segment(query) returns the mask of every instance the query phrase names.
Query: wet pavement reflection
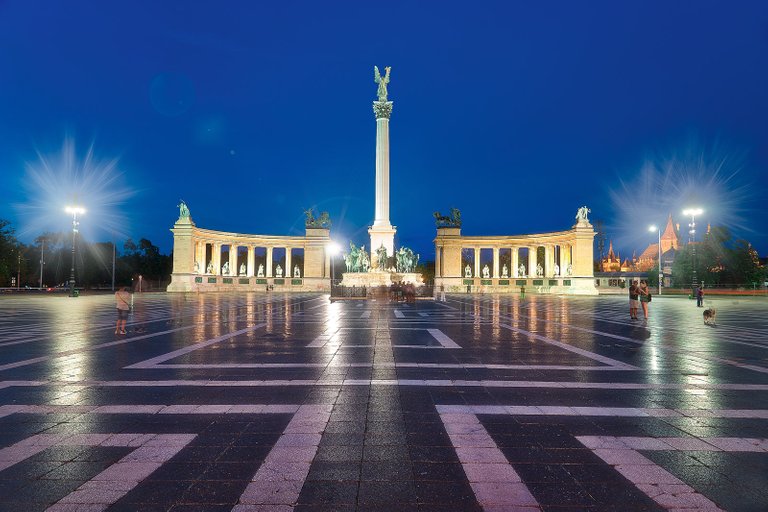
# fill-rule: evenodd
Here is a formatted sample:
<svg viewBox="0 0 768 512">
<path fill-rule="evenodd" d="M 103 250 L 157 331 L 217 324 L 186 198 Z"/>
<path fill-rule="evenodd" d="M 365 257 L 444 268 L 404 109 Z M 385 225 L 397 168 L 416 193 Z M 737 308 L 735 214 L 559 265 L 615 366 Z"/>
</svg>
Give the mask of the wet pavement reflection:
<svg viewBox="0 0 768 512">
<path fill-rule="evenodd" d="M 114 335 L 115 308 L 111 295 L 68 297 L 0 297 L 0 510 L 236 510 L 241 511 L 344 510 L 553 510 L 764 510 L 768 499 L 768 323 L 764 298 L 727 298 L 718 303 L 718 326 L 704 326 L 699 308 L 685 298 L 655 297 L 648 321 L 630 321 L 624 297 L 449 295 L 447 302 L 331 301 L 322 294 L 136 294 L 126 336 Z"/>
</svg>

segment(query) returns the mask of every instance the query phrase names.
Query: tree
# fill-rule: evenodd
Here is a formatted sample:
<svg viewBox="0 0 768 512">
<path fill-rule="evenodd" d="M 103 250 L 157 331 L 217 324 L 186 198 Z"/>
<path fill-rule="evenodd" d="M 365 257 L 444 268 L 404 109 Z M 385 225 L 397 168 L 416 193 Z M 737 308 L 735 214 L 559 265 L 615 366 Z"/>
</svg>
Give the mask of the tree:
<svg viewBox="0 0 768 512">
<path fill-rule="evenodd" d="M 4 219 L 0 219 L 0 286 L 9 286 L 11 281 L 11 277 L 16 275 L 18 265 L 19 243 L 15 237 L 15 231 L 10 224 L 10 222 Z"/>
<path fill-rule="evenodd" d="M 744 284 L 753 286 L 757 283 L 762 283 L 765 276 L 764 268 L 761 266 L 757 252 L 747 240 L 738 240 L 735 245 L 732 251 L 731 264 L 734 280 L 734 284 Z"/>
</svg>

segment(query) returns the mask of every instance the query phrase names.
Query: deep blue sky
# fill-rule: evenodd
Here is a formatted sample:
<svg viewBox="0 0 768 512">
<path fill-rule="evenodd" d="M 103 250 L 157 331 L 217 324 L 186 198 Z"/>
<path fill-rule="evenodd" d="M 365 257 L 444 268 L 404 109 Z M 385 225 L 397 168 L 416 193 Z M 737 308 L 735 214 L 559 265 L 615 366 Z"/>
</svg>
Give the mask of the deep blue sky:
<svg viewBox="0 0 768 512">
<path fill-rule="evenodd" d="M 110 211 L 125 216 L 120 231 L 136 238 L 145 237 L 169 252 L 179 197 L 186 200 L 199 227 L 248 233 L 302 234 L 304 209 L 311 206 L 330 211 L 337 241 L 367 242 L 366 228 L 373 218 L 375 137 L 373 65 L 391 66 L 391 221 L 398 226 L 398 241 L 433 259 L 434 210 L 462 209 L 465 235 L 517 234 L 570 228 L 577 207 L 587 204 L 625 254 L 648 244 L 647 224 L 677 213 L 688 199 L 667 181 L 661 197 L 639 179 L 642 167 L 670 156 L 705 163 L 692 180 L 698 182 L 723 158 L 723 169 L 699 200 L 711 201 L 701 222 L 725 223 L 768 254 L 768 222 L 764 202 L 768 189 L 768 2 L 661 1 L 657 2 L 369 2 L 133 1 L 129 2 L 8 0 L 0 3 L 0 218 L 7 218 L 30 239 L 46 218 L 46 230 L 67 229 L 66 216 L 23 215 L 13 203 L 42 203 L 25 165 L 40 168 L 38 156 L 59 152 L 66 135 L 74 138 L 81 159 L 91 143 L 97 160 L 118 157 L 122 178 L 102 188 L 129 188 L 137 193 Z M 104 207 L 83 219 L 83 232 L 92 238 L 109 239 Z M 68 199 L 63 185 L 50 210 L 55 211 Z M 81 198 L 84 205 L 104 203 L 104 198 Z"/>
</svg>

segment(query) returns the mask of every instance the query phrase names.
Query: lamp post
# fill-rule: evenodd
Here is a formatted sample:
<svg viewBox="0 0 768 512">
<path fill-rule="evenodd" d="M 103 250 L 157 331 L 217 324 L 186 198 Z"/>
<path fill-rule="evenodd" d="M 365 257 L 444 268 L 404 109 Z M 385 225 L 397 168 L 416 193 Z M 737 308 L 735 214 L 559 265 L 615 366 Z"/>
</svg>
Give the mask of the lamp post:
<svg viewBox="0 0 768 512">
<path fill-rule="evenodd" d="M 691 221 L 689 225 L 689 244 L 691 244 L 692 252 L 692 286 L 696 287 L 698 283 L 696 269 L 696 257 L 695 236 L 695 216 L 703 213 L 702 208 L 688 208 L 683 211 L 682 214 L 691 217 Z"/>
<path fill-rule="evenodd" d="M 67 206 L 64 211 L 72 215 L 73 219 L 72 223 L 73 227 L 72 229 L 73 233 L 72 240 L 72 255 L 70 281 L 70 290 L 69 297 L 77 296 L 75 289 L 75 262 L 76 240 L 76 236 L 78 232 L 77 228 L 79 224 L 77 220 L 77 214 L 85 214 L 85 208 L 78 206 Z"/>
<path fill-rule="evenodd" d="M 661 232 L 659 227 L 653 225 L 648 228 L 650 232 L 657 231 L 658 235 L 658 294 L 661 295 L 662 291 L 662 285 L 663 275 L 661 255 L 662 255 L 661 246 Z"/>
<path fill-rule="evenodd" d="M 334 264 L 335 262 L 334 257 L 340 252 L 341 248 L 338 243 L 332 242 L 328 243 L 327 248 L 328 254 L 330 255 L 331 271 L 331 286 L 332 288 L 335 280 Z"/>
</svg>

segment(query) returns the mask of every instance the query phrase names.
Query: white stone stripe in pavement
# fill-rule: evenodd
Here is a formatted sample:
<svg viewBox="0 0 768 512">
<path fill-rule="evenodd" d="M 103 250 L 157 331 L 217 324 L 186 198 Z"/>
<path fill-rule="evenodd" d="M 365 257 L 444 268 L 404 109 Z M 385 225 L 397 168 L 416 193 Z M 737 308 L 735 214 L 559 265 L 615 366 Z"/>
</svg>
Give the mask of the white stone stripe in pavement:
<svg viewBox="0 0 768 512">
<path fill-rule="evenodd" d="M 448 336 L 438 329 L 431 328 L 426 330 L 437 340 L 443 348 L 458 349 L 462 347 L 455 342 Z"/>
<path fill-rule="evenodd" d="M 231 338 L 245 333 L 260 329 L 266 325 L 266 323 L 261 323 L 249 327 L 232 332 L 226 334 L 203 342 L 195 343 L 189 346 L 146 360 L 126 367 L 128 369 L 143 369 L 152 367 L 167 360 L 181 356 L 199 349 Z"/>
<path fill-rule="evenodd" d="M 233 512 L 253 510 L 253 506 L 266 505 L 276 505 L 291 506 L 296 503 L 318 449 L 321 437 L 327 426 L 333 405 L 302 405 L 296 412 L 284 431 L 240 497 L 237 505 L 233 508 Z"/>
<path fill-rule="evenodd" d="M 657 503 L 666 509 L 685 510 L 717 511 L 721 510 L 717 505 L 703 495 L 699 493 L 672 474 L 642 455 L 639 451 L 699 451 L 768 453 L 768 439 L 736 438 L 660 438 L 593 436 L 576 436 L 578 440 Z"/>
<path fill-rule="evenodd" d="M 640 370 L 634 367 L 630 368 L 611 366 L 547 365 L 523 364 L 515 365 L 468 363 L 464 364 L 460 363 L 376 363 L 375 368 L 412 368 L 435 369 L 480 369 L 503 370 L 554 370 L 577 371 L 617 371 Z M 324 363 L 230 363 L 208 364 L 171 364 L 139 366 L 144 364 L 144 361 L 124 368 L 129 369 L 150 369 L 154 370 L 175 369 L 251 369 L 276 368 L 282 369 L 293 368 L 323 368 L 331 366 L 336 370 L 348 368 L 374 368 L 374 363 L 357 363 L 341 364 L 333 363 L 329 361 Z"/>
<path fill-rule="evenodd" d="M 441 418 L 477 501 L 486 510 L 541 510 L 538 503 L 520 477 L 474 414 L 441 414 Z"/>
<path fill-rule="evenodd" d="M 360 318 L 363 319 L 370 318 L 371 314 L 371 310 L 366 310 L 361 313 Z"/>
<path fill-rule="evenodd" d="M 72 387 L 80 388 L 91 387 L 149 387 L 194 386 L 222 387 L 305 386 L 324 385 L 355 386 L 360 385 L 385 386 L 465 387 L 511 388 L 595 389 L 628 390 L 710 390 L 755 391 L 768 391 L 768 384 L 741 384 L 700 382 L 676 383 L 631 383 L 609 382 L 557 381 L 514 381 L 443 379 L 349 379 L 345 378 L 333 379 L 307 379 L 233 380 L 175 379 L 163 380 L 124 380 L 108 381 L 92 380 L 70 381 L 0 381 L 0 389 L 8 387 L 22 387 L 55 386 L 61 389 Z"/>
<path fill-rule="evenodd" d="M 437 412 L 443 415 L 514 415 L 519 416 L 642 417 L 657 418 L 672 417 L 745 419 L 761 419 L 768 420 L 768 409 L 684 409 L 609 407 L 563 406 L 540 405 L 536 406 L 502 405 L 491 406 L 477 405 L 436 405 Z M 160 404 L 102 405 L 32 405 L 15 404 L 0 406 L 0 418 L 14 414 L 133 414 L 187 414 L 192 415 L 219 414 L 293 414 L 299 411 L 302 406 L 295 404 L 182 404 L 166 405 Z M 361 381 L 361 385 L 366 385 L 365 381 Z"/>
<path fill-rule="evenodd" d="M 595 416 L 618 417 L 674 417 L 768 419 L 768 409 L 745 410 L 739 409 L 679 409 L 657 408 L 605 407 L 570 406 L 556 406 L 540 405 L 536 406 L 500 405 L 489 406 L 479 405 L 472 406 L 466 405 L 436 405 L 437 411 L 441 414 L 472 414 L 536 416 Z"/>
<path fill-rule="evenodd" d="M 399 319 L 405 318 L 405 316 L 400 310 L 396 309 L 394 311 L 394 316 Z"/>
<path fill-rule="evenodd" d="M 511 326 L 511 325 L 502 323 L 501 326 L 508 329 L 558 347 L 567 351 L 578 354 L 582 356 L 617 368 L 630 369 L 637 369 L 637 367 L 616 360 L 608 357 L 604 356 L 582 349 L 573 346 L 553 339 L 545 336 L 533 333 L 529 331 Z"/>
<path fill-rule="evenodd" d="M 52 512 L 70 511 L 79 508 L 90 511 L 99 511 L 107 509 L 175 455 L 195 438 L 196 434 L 161 434 L 118 433 L 114 434 L 39 434 L 25 439 L 0 451 L 0 472 L 53 446 L 89 446 L 132 447 L 136 449 L 88 481 L 47 509 Z"/>
</svg>

